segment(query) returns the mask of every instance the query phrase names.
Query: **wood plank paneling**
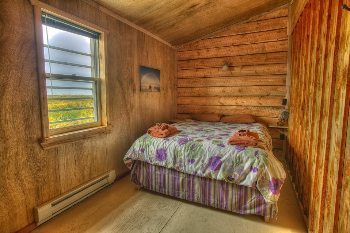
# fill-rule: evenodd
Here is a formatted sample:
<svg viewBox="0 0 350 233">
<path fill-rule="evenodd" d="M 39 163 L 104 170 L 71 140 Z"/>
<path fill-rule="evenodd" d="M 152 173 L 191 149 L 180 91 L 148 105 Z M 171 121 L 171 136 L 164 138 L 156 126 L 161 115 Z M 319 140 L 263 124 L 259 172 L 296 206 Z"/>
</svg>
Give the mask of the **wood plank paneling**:
<svg viewBox="0 0 350 233">
<path fill-rule="evenodd" d="M 253 18 L 243 23 L 232 25 L 207 37 L 178 47 L 177 58 L 178 69 L 177 71 L 178 117 L 186 118 L 189 114 L 216 113 L 228 115 L 238 113 L 245 113 L 255 115 L 259 121 L 269 124 L 275 124 L 284 108 L 282 102 L 286 95 L 287 56 L 288 46 L 287 24 L 288 20 L 288 8 L 284 7 Z M 274 131 L 274 147 L 282 150 L 283 143 Z M 228 64 L 229 70 L 222 70 L 224 63 Z"/>
<path fill-rule="evenodd" d="M 0 198 L 0 232 L 14 232 L 33 222 L 33 207 L 41 204 L 111 169 L 115 169 L 118 175 L 123 174 L 126 170 L 122 160 L 125 153 L 135 139 L 139 136 L 154 122 L 168 120 L 175 117 L 176 104 L 175 100 L 176 94 L 176 62 L 174 49 L 116 19 L 94 7 L 94 5 L 81 0 L 64 1 L 46 0 L 44 2 L 103 28 L 107 29 L 107 65 L 108 81 L 107 92 L 109 96 L 108 121 L 113 126 L 109 134 L 103 134 L 87 139 L 64 145 L 48 150 L 43 150 L 38 142 L 41 138 L 41 121 L 34 26 L 33 6 L 26 0 L 15 0 L 13 1 L 0 1 L 0 63 Z M 161 93 L 140 93 L 139 88 L 139 68 L 141 64 L 161 69 Z"/>
<path fill-rule="evenodd" d="M 230 106 L 273 106 L 280 107 L 282 103 L 283 99 L 283 97 L 279 96 L 262 96 L 258 97 L 254 96 L 250 96 L 228 97 L 209 97 L 205 96 L 207 97 L 178 97 L 177 102 L 180 105 L 199 105 Z"/>
<path fill-rule="evenodd" d="M 241 66 L 231 66 L 229 70 L 225 71 L 220 68 L 193 69 L 178 70 L 178 79 L 185 78 L 194 78 L 201 77 L 199 78 L 205 77 L 203 78 L 210 77 L 233 77 L 240 76 L 263 75 L 278 75 L 287 73 L 287 64 L 268 64 L 267 65 L 263 65 Z"/>
<path fill-rule="evenodd" d="M 346 143 L 345 154 L 343 166 L 343 172 L 342 184 L 342 188 L 340 191 L 341 194 L 340 199 L 339 220 L 337 224 L 338 232 L 350 232 L 350 210 L 349 212 L 350 206 L 350 117 L 348 121 Z"/>
<path fill-rule="evenodd" d="M 276 125 L 278 121 L 278 118 L 268 117 L 255 117 L 256 121 L 262 123 L 270 125 Z M 188 119 L 192 116 L 189 114 L 179 114 L 179 112 L 176 116 L 177 119 Z M 280 148 L 275 148 L 278 149 L 282 149 Z"/>
<path fill-rule="evenodd" d="M 222 28 L 248 19 L 255 16 L 287 4 L 290 0 L 257 0 L 253 1 L 249 0 L 218 0 L 214 1 L 210 0 L 153 0 L 126 1 L 104 0 L 95 0 L 134 23 L 154 33 L 174 45 L 179 45 L 196 39 L 201 38 Z M 286 16 L 286 10 L 281 10 L 265 16 L 263 19 L 271 19 Z"/>
<path fill-rule="evenodd" d="M 191 88 L 178 88 L 177 90 L 178 96 L 285 96 L 286 90 L 285 86 L 244 86 L 242 87 L 213 87 Z"/>
<path fill-rule="evenodd" d="M 341 10 L 340 6 L 345 2 L 349 5 L 349 0 L 339 1 L 335 0 L 321 2 L 316 0 L 304 1 L 300 0 L 293 3 L 290 18 L 290 24 L 295 25 L 291 38 L 291 86 L 289 135 L 287 160 L 290 166 L 294 183 L 305 214 L 310 232 L 348 232 L 348 224 L 343 221 L 348 221 L 349 209 L 344 210 L 343 205 L 344 201 L 343 197 L 347 195 L 345 179 L 347 166 L 345 157 L 346 133 L 348 126 L 349 90 L 350 30 L 350 13 Z"/>
<path fill-rule="evenodd" d="M 310 0 L 296 0 L 298 1 L 293 1 L 291 2 L 292 6 L 290 12 L 290 25 L 291 31 L 293 31 L 298 19 L 300 19 L 299 18 L 303 11 L 305 6 L 309 1 Z"/>
<path fill-rule="evenodd" d="M 278 52 L 274 53 L 266 53 L 256 54 L 237 56 L 232 57 L 230 56 L 224 58 L 227 63 L 237 66 L 250 65 L 274 64 L 285 64 L 287 59 L 287 52 Z M 223 63 L 223 58 L 219 57 L 220 58 L 215 58 L 198 59 L 186 60 L 182 61 L 178 61 L 178 69 L 186 69 L 201 68 L 222 67 Z"/>
<path fill-rule="evenodd" d="M 178 57 L 178 60 L 187 60 L 205 58 L 226 57 L 230 57 L 242 55 L 257 54 L 263 53 L 282 52 L 288 51 L 288 44 L 287 40 L 281 40 L 281 41 L 261 43 L 244 45 L 240 45 L 227 47 L 220 47 L 204 49 L 196 50 L 192 50 L 180 51 L 177 53 Z"/>
<path fill-rule="evenodd" d="M 281 7 L 278 9 L 276 9 L 269 12 L 265 13 L 262 15 L 257 15 L 252 17 L 249 21 L 253 22 L 254 21 L 259 21 L 269 19 L 279 18 L 284 17 L 288 17 L 288 11 L 289 11 L 288 7 Z"/>
<path fill-rule="evenodd" d="M 338 232 L 339 210 L 339 205 L 343 205 L 344 200 L 340 200 L 341 189 L 346 188 L 342 186 L 343 169 L 350 169 L 350 167 L 344 167 L 345 148 L 349 108 L 350 86 L 350 12 L 341 9 L 342 4 L 350 5 L 350 0 L 344 0 L 339 2 L 338 9 L 339 10 L 338 17 L 339 36 L 336 41 L 335 64 L 335 69 L 334 73 L 335 77 L 332 108 L 332 121 L 331 119 L 332 128 L 330 132 L 330 148 L 328 165 L 327 180 L 325 180 L 326 192 L 325 200 L 326 200 L 324 219 L 323 232 Z"/>
<path fill-rule="evenodd" d="M 286 28 L 287 22 L 288 20 L 286 16 L 281 17 L 269 19 L 264 19 L 264 17 L 258 18 L 259 19 L 249 21 L 241 24 L 233 25 L 220 32 L 215 33 L 215 35 L 211 35 L 210 37 L 220 37 L 224 36 L 242 34 L 246 34 L 264 31 L 268 31 L 275 30 L 283 28 Z"/>
<path fill-rule="evenodd" d="M 272 41 L 287 40 L 286 28 L 281 28 L 283 29 L 278 29 L 269 31 L 269 33 L 258 31 L 260 32 L 255 32 L 247 34 L 229 35 L 229 36 L 209 38 L 205 40 L 199 40 L 192 43 L 187 44 L 183 46 L 179 47 L 179 51 L 185 51 L 189 49 L 193 50 L 196 49 L 203 49 L 218 47 L 231 46 L 247 44 L 268 42 Z"/>
<path fill-rule="evenodd" d="M 198 77 L 194 78 L 178 79 L 178 87 L 216 87 L 235 86 L 239 86 L 237 87 L 244 86 L 285 86 L 286 82 L 285 75 L 272 75 L 268 76 L 251 76 L 235 77 L 231 77 L 207 78 L 209 79 Z"/>
<path fill-rule="evenodd" d="M 199 114 L 205 114 L 214 113 L 226 115 L 232 115 L 238 112 L 242 114 L 251 114 L 258 117 L 278 117 L 283 109 L 284 108 L 253 106 L 212 106 L 204 105 L 206 106 L 188 105 L 178 105 L 178 113 Z"/>
</svg>

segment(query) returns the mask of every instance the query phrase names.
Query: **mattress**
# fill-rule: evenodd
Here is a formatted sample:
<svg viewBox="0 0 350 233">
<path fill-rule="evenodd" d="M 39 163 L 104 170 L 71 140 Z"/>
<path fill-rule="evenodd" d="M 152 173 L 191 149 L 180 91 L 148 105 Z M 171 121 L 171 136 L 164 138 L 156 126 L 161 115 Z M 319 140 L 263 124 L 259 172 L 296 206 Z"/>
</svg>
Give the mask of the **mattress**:
<svg viewBox="0 0 350 233">
<path fill-rule="evenodd" d="M 137 161 L 141 161 L 154 165 L 171 169 L 182 173 L 243 186 L 256 189 L 260 192 L 266 202 L 273 203 L 277 202 L 286 174 L 281 163 L 275 157 L 272 152 L 271 138 L 266 127 L 259 123 L 247 124 L 234 124 L 219 122 L 181 122 L 173 124 L 181 131 L 179 133 L 167 138 L 155 138 L 147 134 L 143 135 L 135 141 L 125 156 L 124 159 L 127 164 L 131 164 Z M 228 140 L 232 134 L 236 133 L 239 129 L 246 129 L 258 133 L 259 137 L 259 142 L 257 147 L 242 147 L 228 144 Z"/>
</svg>

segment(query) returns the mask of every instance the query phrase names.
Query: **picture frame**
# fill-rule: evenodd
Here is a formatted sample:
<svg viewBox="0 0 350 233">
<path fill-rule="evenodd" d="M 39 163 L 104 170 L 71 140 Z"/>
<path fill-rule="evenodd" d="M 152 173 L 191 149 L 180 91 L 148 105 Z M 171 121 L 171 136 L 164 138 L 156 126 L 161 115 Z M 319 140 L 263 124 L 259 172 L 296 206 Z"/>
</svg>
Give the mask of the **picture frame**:
<svg viewBox="0 0 350 233">
<path fill-rule="evenodd" d="M 160 92 L 160 70 L 158 69 L 153 68 L 145 66 L 140 66 L 139 70 L 140 84 L 140 91 L 143 92 Z"/>
</svg>

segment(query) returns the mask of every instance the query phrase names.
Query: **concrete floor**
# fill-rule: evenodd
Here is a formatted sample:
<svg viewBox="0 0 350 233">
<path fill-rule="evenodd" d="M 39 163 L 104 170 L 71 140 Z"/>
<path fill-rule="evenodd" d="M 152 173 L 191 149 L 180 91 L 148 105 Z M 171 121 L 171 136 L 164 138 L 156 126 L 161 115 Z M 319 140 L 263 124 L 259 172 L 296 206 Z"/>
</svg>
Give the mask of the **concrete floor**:
<svg viewBox="0 0 350 233">
<path fill-rule="evenodd" d="M 301 232 L 307 232 L 296 198 L 289 178 L 282 189 L 279 205 L 279 213 L 278 220 L 266 224 L 260 216 L 245 216 L 218 210 L 179 200 L 169 197 L 149 192 L 144 190 L 138 191 L 130 181 L 130 177 L 126 177 L 111 186 L 101 191 L 34 230 L 35 233 L 48 233 L 62 232 L 67 233 L 72 232 L 77 233 L 81 232 L 128 233 L 197 233 L 274 233 Z"/>
</svg>

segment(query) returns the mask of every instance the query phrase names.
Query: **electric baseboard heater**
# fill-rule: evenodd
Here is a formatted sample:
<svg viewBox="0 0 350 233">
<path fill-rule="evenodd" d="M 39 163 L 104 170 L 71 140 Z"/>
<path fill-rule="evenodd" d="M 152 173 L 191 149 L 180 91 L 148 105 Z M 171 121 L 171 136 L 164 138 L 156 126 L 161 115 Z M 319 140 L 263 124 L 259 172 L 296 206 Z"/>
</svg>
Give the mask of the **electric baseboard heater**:
<svg viewBox="0 0 350 233">
<path fill-rule="evenodd" d="M 37 226 L 47 221 L 60 213 L 76 204 L 114 182 L 116 178 L 115 170 L 113 170 L 88 182 L 50 201 L 39 206 L 34 209 L 34 215 Z"/>
</svg>

